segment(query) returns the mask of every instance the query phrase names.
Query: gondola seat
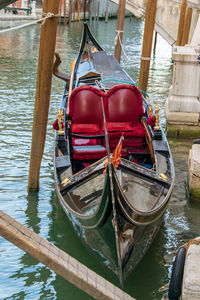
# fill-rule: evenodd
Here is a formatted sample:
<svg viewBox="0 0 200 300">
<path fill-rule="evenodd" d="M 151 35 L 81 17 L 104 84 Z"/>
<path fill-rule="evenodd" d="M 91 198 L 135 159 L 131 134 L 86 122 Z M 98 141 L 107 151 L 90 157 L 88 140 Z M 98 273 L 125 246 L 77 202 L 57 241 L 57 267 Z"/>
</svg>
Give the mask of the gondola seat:
<svg viewBox="0 0 200 300">
<path fill-rule="evenodd" d="M 90 160 L 99 159 L 107 155 L 106 148 L 102 145 L 101 145 L 103 137 L 102 137 L 102 126 L 103 118 L 101 98 L 102 96 L 101 91 L 93 87 L 89 86 L 81 86 L 72 91 L 69 101 L 69 114 L 71 121 L 71 132 L 72 138 L 71 142 L 72 146 L 73 156 L 74 159 L 83 160 Z M 77 134 L 80 137 L 76 137 Z"/>
<path fill-rule="evenodd" d="M 142 95 L 139 89 L 133 85 L 122 84 L 112 87 L 107 94 L 107 126 L 109 138 L 110 146 L 111 150 L 115 148 L 123 131 L 124 138 L 123 147 L 140 147 L 143 145 L 145 136 L 144 129 L 140 122 L 140 118 L 144 115 L 143 106 L 143 100 Z"/>
</svg>

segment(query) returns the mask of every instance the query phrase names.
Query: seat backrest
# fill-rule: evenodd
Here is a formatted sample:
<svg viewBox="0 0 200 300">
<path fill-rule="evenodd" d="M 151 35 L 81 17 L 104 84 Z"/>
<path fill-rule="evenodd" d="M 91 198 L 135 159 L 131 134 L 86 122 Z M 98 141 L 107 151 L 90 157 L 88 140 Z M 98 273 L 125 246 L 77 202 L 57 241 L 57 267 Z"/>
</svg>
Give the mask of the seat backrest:
<svg viewBox="0 0 200 300">
<path fill-rule="evenodd" d="M 118 85 L 111 88 L 107 94 L 108 100 L 108 120 L 106 121 L 113 122 L 131 122 L 134 124 L 139 122 L 140 117 L 144 114 L 143 109 L 143 101 L 142 94 L 138 88 L 133 85 L 121 84 L 123 85 Z"/>
<path fill-rule="evenodd" d="M 81 86 L 73 90 L 69 99 L 69 115 L 71 118 L 73 124 L 100 124 L 103 120 L 102 108 L 101 99 L 101 91 L 93 87 L 87 86 Z"/>
</svg>

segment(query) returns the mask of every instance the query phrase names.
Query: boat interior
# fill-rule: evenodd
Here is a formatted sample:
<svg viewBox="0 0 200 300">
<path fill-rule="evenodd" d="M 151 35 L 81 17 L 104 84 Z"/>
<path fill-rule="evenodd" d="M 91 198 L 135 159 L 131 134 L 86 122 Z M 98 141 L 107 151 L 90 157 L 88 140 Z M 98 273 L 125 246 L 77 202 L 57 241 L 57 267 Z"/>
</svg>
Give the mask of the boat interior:
<svg viewBox="0 0 200 300">
<path fill-rule="evenodd" d="M 145 116 L 143 105 L 143 98 L 142 94 L 136 86 L 129 84 L 120 84 L 112 87 L 106 92 L 95 87 L 86 85 L 80 86 L 73 90 L 69 99 L 69 114 L 66 121 L 67 125 L 66 137 L 69 141 L 71 160 L 73 163 L 73 169 L 74 173 L 88 166 L 95 161 L 107 156 L 107 152 L 105 138 L 105 132 L 103 114 L 105 115 L 107 131 L 108 132 L 110 153 L 114 151 L 122 135 L 124 136 L 121 155 L 125 158 L 136 163 L 140 163 L 148 168 L 152 168 L 153 163 L 151 159 L 151 155 L 145 140 L 145 130 L 141 122 L 141 118 Z M 146 122 L 153 126 L 155 117 L 149 117 Z"/>
</svg>

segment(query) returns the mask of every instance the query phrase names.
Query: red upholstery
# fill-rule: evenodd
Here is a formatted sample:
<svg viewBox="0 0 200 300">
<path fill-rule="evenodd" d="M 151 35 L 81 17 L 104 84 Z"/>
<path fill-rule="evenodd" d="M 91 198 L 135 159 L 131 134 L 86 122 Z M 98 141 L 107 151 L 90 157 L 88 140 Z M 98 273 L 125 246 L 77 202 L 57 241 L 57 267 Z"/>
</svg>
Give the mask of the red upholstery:
<svg viewBox="0 0 200 300">
<path fill-rule="evenodd" d="M 107 128 L 108 132 L 117 131 L 119 132 L 130 131 L 134 128 L 133 127 L 131 123 L 132 122 L 107 122 Z"/>
<path fill-rule="evenodd" d="M 101 99 L 101 91 L 93 87 L 85 86 L 81 86 L 73 90 L 69 99 L 69 114 L 72 120 L 72 124 L 101 124 L 103 120 L 102 108 Z"/>
<path fill-rule="evenodd" d="M 72 137 L 72 145 L 74 146 L 89 145 L 96 145 L 100 144 L 100 139 L 86 139 L 76 138 Z"/>
<path fill-rule="evenodd" d="M 108 121 L 111 122 L 132 122 L 132 124 L 139 123 L 140 119 L 140 117 L 144 114 L 143 109 L 143 100 L 142 95 L 138 88 L 132 85 L 128 85 L 122 84 L 124 85 L 118 85 L 111 88 L 107 94 L 108 98 Z"/>
<path fill-rule="evenodd" d="M 72 124 L 71 127 L 72 132 L 75 133 L 98 133 L 100 130 L 100 124 Z"/>
<path fill-rule="evenodd" d="M 107 155 L 107 151 L 106 151 L 105 147 L 104 147 L 100 145 L 93 145 L 91 146 L 74 146 L 73 149 L 74 153 L 73 154 L 74 159 L 83 160 L 90 160 L 99 159 Z"/>
<path fill-rule="evenodd" d="M 124 136 L 123 147 L 132 147 L 136 146 L 139 147 L 143 145 L 144 141 L 144 129 L 140 122 L 140 117 L 144 115 L 143 106 L 143 100 L 142 95 L 138 88 L 132 85 L 122 85 L 118 85 L 111 88 L 107 94 L 108 96 L 108 126 L 109 137 L 110 147 L 113 151 L 118 142 L 119 138 L 121 134 L 119 131 L 124 132 Z M 115 129 L 110 131 L 109 128 Z M 109 132 L 113 130 L 115 132 Z M 117 126 L 119 128 L 117 131 Z M 112 124 L 112 126 L 109 125 Z"/>
<path fill-rule="evenodd" d="M 153 129 L 155 125 L 155 121 L 156 117 L 154 116 L 152 116 L 147 119 L 147 124 L 151 126 Z"/>
<path fill-rule="evenodd" d="M 140 117 L 144 114 L 143 109 L 143 100 L 142 95 L 138 88 L 132 85 L 123 84 L 115 86 L 105 93 L 91 86 L 82 86 L 75 89 L 72 93 L 69 100 L 69 112 L 72 122 L 71 129 L 73 133 L 77 133 L 85 135 L 96 135 L 104 133 L 103 116 L 101 98 L 101 96 L 103 100 L 108 132 L 111 151 L 113 151 L 118 143 L 120 137 L 123 131 L 124 134 L 123 148 L 130 147 L 141 147 L 144 142 L 144 129 L 140 122 Z M 73 146 L 73 155 L 74 159 L 84 160 L 85 159 L 98 159 L 107 155 L 106 149 L 100 146 L 100 139 L 85 139 L 73 138 L 72 142 Z"/>
</svg>

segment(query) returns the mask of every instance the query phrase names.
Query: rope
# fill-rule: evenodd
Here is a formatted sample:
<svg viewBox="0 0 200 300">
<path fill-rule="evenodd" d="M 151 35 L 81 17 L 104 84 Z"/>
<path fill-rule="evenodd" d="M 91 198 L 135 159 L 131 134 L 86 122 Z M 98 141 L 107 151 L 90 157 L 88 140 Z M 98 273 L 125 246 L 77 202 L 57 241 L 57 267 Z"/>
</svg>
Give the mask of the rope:
<svg viewBox="0 0 200 300">
<path fill-rule="evenodd" d="M 148 59 L 150 62 L 151 58 L 149 57 L 141 57 L 141 60 L 147 61 Z"/>
<path fill-rule="evenodd" d="M 131 82 L 123 80 L 117 79 L 107 78 L 109 79 L 105 79 L 101 81 L 103 83 L 107 81 L 115 81 L 124 83 L 133 85 L 137 87 L 138 87 L 138 84 Z M 147 94 L 147 93 L 140 89 L 141 92 L 148 97 L 150 96 Z"/>
<path fill-rule="evenodd" d="M 25 24 L 9 28 L 5 29 L 0 31 L 0 33 L 3 33 L 14 30 L 19 29 L 32 25 L 42 22 L 42 25 L 44 25 L 45 21 L 49 18 L 57 17 L 59 16 L 52 13 L 48 12 L 50 13 L 43 14 L 44 17 L 40 19 L 36 20 L 33 21 Z"/>
<path fill-rule="evenodd" d="M 120 35 L 120 33 L 124 33 L 122 32 L 124 31 L 116 30 L 116 36 L 114 41 L 115 47 L 117 44 L 117 42 L 119 38 L 120 45 L 123 52 L 124 56 L 127 61 L 131 61 L 130 60 L 126 54 L 123 46 L 122 43 Z"/>
</svg>

